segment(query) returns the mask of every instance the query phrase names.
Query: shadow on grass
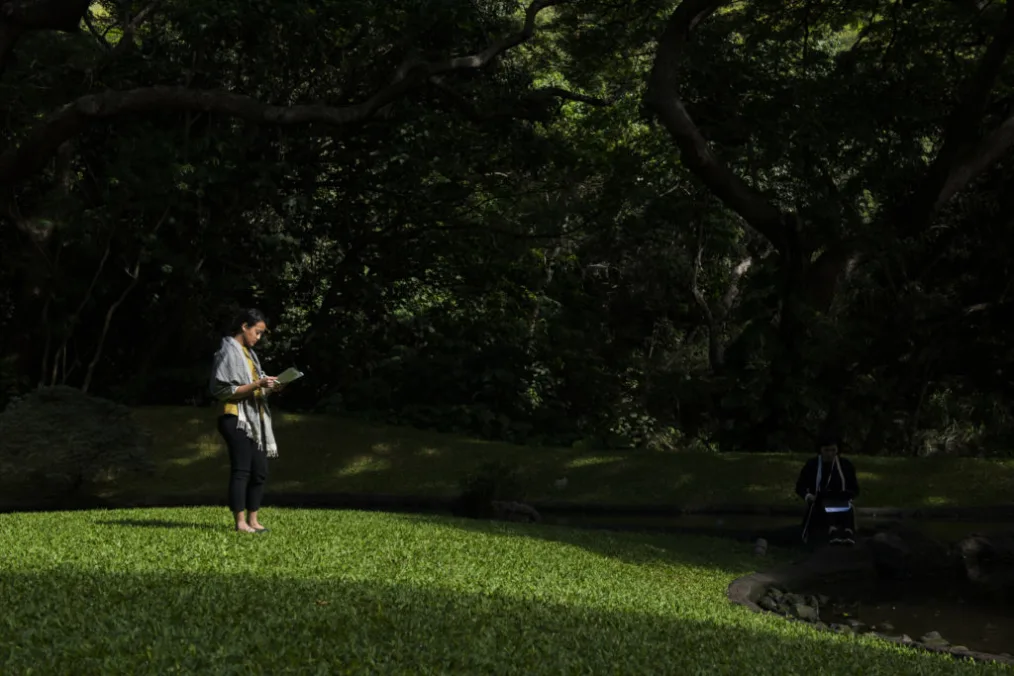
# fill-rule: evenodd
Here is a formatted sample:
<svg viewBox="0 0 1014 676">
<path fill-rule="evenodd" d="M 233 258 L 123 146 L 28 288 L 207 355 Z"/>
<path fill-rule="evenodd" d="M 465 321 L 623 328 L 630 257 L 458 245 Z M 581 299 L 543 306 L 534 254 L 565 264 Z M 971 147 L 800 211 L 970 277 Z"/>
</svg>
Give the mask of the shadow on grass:
<svg viewBox="0 0 1014 676">
<path fill-rule="evenodd" d="M 812 551 L 808 548 L 773 551 L 771 557 L 759 558 L 754 555 L 752 543 L 731 541 L 727 536 L 710 533 L 664 533 L 594 529 L 587 530 L 547 524 L 523 524 L 460 518 L 447 518 L 430 515 L 398 515 L 402 519 L 414 523 L 426 523 L 443 527 L 451 527 L 470 532 L 503 536 L 530 538 L 565 544 L 581 548 L 601 556 L 637 565 L 662 563 L 694 566 L 718 571 L 731 576 L 742 575 L 759 567 L 766 568 L 785 560 L 803 558 Z M 728 561 L 729 565 L 719 565 L 716 561 Z"/>
<path fill-rule="evenodd" d="M 683 599 L 684 607 L 647 613 L 620 607 L 604 607 L 602 599 L 577 599 L 567 604 L 536 599 L 542 590 L 475 594 L 438 588 L 439 579 L 424 587 L 402 583 L 332 579 L 311 580 L 194 573 L 166 574 L 115 574 L 63 568 L 50 572 L 4 573 L 0 578 L 5 610 L 0 638 L 0 662 L 5 673 L 251 673 L 420 673 L 517 674 L 605 673 L 652 674 L 969 674 L 1002 673 L 996 666 L 951 662 L 939 657 L 829 634 L 729 607 L 709 609 Z M 82 619 L 81 608 L 88 608 L 87 622 Z"/>
<path fill-rule="evenodd" d="M 157 519 L 117 519 L 115 520 L 99 520 L 94 523 L 107 526 L 121 526 L 145 528 L 179 529 L 224 530 L 226 526 L 218 527 L 207 524 L 181 521 L 177 521 Z"/>
</svg>

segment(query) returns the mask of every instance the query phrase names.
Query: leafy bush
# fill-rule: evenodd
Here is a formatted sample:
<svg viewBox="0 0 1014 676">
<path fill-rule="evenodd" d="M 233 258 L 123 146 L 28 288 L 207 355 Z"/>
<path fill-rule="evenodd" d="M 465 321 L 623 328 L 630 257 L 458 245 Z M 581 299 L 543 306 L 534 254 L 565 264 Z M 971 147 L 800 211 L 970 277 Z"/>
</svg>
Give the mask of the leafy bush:
<svg viewBox="0 0 1014 676">
<path fill-rule="evenodd" d="M 38 389 L 12 403 L 0 416 L 0 481 L 5 484 L 5 494 L 18 496 L 31 495 L 44 498 L 63 497 L 82 493 L 86 487 L 112 481 L 126 472 L 148 472 L 153 466 L 148 454 L 151 444 L 150 435 L 134 421 L 128 408 L 104 399 L 89 396 L 72 387 L 57 386 Z"/>
</svg>

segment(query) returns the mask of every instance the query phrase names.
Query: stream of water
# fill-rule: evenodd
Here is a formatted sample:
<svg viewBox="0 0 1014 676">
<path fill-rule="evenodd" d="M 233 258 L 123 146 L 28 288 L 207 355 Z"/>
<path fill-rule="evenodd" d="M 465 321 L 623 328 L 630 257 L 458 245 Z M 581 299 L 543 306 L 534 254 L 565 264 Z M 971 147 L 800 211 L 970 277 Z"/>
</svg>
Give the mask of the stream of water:
<svg viewBox="0 0 1014 676">
<path fill-rule="evenodd" d="M 992 654 L 1014 653 L 1014 607 L 972 595 L 966 589 L 902 585 L 895 582 L 879 581 L 861 588 L 849 590 L 843 594 L 842 590 L 822 589 L 829 596 L 836 591 L 849 601 L 833 600 L 828 608 L 821 608 L 821 618 L 824 622 L 848 624 L 849 620 L 858 620 L 883 633 L 896 636 L 906 634 L 916 640 L 935 630 L 949 643 Z"/>
<path fill-rule="evenodd" d="M 882 633 L 894 636 L 906 634 L 916 641 L 931 632 L 937 632 L 950 644 L 992 654 L 1014 653 L 1014 607 L 971 594 L 969 589 L 915 586 L 877 580 L 849 586 L 817 585 L 806 593 L 822 593 L 839 600 L 820 611 L 823 622 L 845 624 L 858 620 Z M 801 518 L 761 516 L 709 515 L 685 515 L 676 517 L 579 515 L 550 515 L 543 519 L 548 524 L 623 530 L 639 530 L 709 535 L 747 540 L 765 536 L 774 545 L 791 546 L 801 544 L 799 537 Z M 984 522 L 920 520 L 909 519 L 902 522 L 942 542 L 956 542 L 973 533 L 996 534 L 1014 531 L 1014 524 L 1007 522 Z M 858 523 L 861 533 L 870 533 L 899 520 L 863 518 Z"/>
</svg>

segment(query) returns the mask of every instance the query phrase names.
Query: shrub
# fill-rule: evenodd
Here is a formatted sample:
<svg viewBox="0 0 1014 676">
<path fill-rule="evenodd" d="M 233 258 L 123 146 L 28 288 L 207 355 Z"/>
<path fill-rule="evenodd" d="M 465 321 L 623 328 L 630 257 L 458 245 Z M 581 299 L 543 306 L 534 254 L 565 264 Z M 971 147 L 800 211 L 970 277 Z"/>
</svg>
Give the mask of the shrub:
<svg viewBox="0 0 1014 676">
<path fill-rule="evenodd" d="M 29 495 L 43 499 L 81 495 L 87 488 L 113 481 L 127 472 L 150 472 L 153 466 L 149 457 L 150 435 L 134 421 L 128 409 L 111 401 L 89 396 L 72 387 L 57 386 L 38 389 L 12 403 L 0 416 L 0 480 L 5 486 L 4 494 L 22 497 Z"/>
</svg>

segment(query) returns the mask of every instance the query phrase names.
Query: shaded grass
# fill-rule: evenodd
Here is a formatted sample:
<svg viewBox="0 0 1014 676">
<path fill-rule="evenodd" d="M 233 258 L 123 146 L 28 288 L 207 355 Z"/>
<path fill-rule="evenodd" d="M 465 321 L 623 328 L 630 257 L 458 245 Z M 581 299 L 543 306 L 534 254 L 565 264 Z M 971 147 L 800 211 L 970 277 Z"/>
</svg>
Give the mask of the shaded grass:
<svg viewBox="0 0 1014 676">
<path fill-rule="evenodd" d="M 370 493 L 450 497 L 457 493 L 458 477 L 484 462 L 497 459 L 518 464 L 525 472 L 530 501 L 555 500 L 582 503 L 685 506 L 715 504 L 798 505 L 793 489 L 798 471 L 809 454 L 701 454 L 640 451 L 598 451 L 520 446 L 427 432 L 411 428 L 379 426 L 326 416 L 278 413 L 275 422 L 281 457 L 271 463 L 270 491 Z M 924 507 L 1010 504 L 1014 493 L 1014 459 L 1005 461 L 942 457 L 923 459 L 872 457 L 855 457 L 863 494 L 860 503 L 864 506 Z M 108 496 L 183 495 L 223 494 L 229 461 L 215 426 L 216 408 L 154 407 L 134 409 L 136 418 L 154 433 L 157 475 L 109 492 Z M 567 489 L 555 489 L 554 480 L 567 476 Z"/>
<path fill-rule="evenodd" d="M 999 666 L 963 663 L 875 641 L 815 631 L 807 625 L 754 614 L 732 605 L 723 597 L 729 581 L 753 568 L 748 546 L 713 539 L 581 532 L 562 528 L 490 524 L 362 512 L 272 510 L 269 535 L 232 533 L 220 508 L 0 515 L 0 672 L 5 674 L 182 673 L 251 674 L 318 673 L 487 673 L 510 674 L 573 673 L 762 674 L 808 673 L 919 674 L 1012 673 Z"/>
</svg>

